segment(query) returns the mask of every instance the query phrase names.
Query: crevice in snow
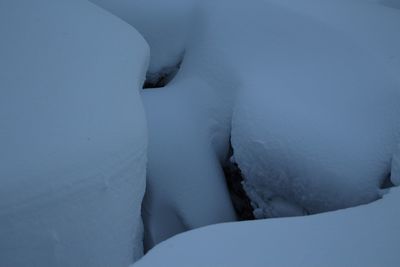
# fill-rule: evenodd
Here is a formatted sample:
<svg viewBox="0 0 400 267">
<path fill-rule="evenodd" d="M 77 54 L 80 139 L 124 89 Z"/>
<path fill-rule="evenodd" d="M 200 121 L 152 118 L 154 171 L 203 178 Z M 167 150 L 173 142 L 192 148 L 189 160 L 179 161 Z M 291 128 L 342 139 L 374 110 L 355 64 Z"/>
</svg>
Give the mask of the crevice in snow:
<svg viewBox="0 0 400 267">
<path fill-rule="evenodd" d="M 387 189 L 395 186 L 392 181 L 391 178 L 391 173 L 388 173 L 385 177 L 380 186 L 381 189 Z"/>
<path fill-rule="evenodd" d="M 146 79 L 143 86 L 143 89 L 160 88 L 164 87 L 167 85 L 174 79 L 180 68 L 184 57 L 184 53 L 182 53 L 182 54 L 174 65 L 161 68 L 159 71 L 155 72 L 148 71 L 146 75 Z"/>
<path fill-rule="evenodd" d="M 229 154 L 229 158 L 224 165 L 223 169 L 225 176 L 227 185 L 234 208 L 237 214 L 239 220 L 254 220 L 255 218 L 253 212 L 253 208 L 252 208 L 250 200 L 247 195 L 243 187 L 243 177 L 240 169 L 238 165 L 233 158 L 233 149 L 230 145 Z"/>
</svg>

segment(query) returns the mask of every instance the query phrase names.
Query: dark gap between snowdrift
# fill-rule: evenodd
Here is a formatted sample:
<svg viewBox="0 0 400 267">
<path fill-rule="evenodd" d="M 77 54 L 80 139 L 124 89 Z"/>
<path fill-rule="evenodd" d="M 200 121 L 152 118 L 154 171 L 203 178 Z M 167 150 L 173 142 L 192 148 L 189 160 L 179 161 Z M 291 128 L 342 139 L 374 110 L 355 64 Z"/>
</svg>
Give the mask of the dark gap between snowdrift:
<svg viewBox="0 0 400 267">
<path fill-rule="evenodd" d="M 254 220 L 255 218 L 253 212 L 253 208 L 249 199 L 243 187 L 243 177 L 240 169 L 237 163 L 233 162 L 230 160 L 233 154 L 233 149 L 231 143 L 230 145 L 228 159 L 225 163 L 223 167 L 224 172 L 227 185 L 230 195 L 232 203 L 237 215 L 239 220 Z"/>
<path fill-rule="evenodd" d="M 182 53 L 182 55 L 174 65 L 161 68 L 158 72 L 152 72 L 148 71 L 146 75 L 146 79 L 143 86 L 143 89 L 160 88 L 164 87 L 170 83 L 175 77 L 177 73 L 178 73 L 182 63 L 184 55 L 184 53 Z"/>
</svg>

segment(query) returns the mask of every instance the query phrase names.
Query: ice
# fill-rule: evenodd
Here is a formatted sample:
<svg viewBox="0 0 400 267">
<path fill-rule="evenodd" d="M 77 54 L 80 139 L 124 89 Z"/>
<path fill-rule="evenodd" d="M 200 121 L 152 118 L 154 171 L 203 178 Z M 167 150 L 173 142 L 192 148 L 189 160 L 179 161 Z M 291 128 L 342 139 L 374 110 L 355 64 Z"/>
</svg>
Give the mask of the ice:
<svg viewBox="0 0 400 267">
<path fill-rule="evenodd" d="M 130 26 L 87 1 L 37 0 L 5 0 L 0 2 L 0 165 L 0 266 L 97 266 L 127 266 L 142 255 L 142 242 L 143 234 L 140 210 L 145 187 L 147 134 L 144 112 L 139 93 L 139 89 L 143 83 L 148 62 L 148 47 L 143 38 Z"/>
</svg>

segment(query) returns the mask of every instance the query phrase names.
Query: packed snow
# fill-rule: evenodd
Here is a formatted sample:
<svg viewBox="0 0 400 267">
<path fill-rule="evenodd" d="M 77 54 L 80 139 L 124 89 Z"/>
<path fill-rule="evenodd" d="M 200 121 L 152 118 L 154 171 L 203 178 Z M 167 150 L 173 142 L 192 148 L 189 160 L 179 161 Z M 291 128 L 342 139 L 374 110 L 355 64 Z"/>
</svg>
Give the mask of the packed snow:
<svg viewBox="0 0 400 267">
<path fill-rule="evenodd" d="M 87 1 L 39 0 L 0 1 L 0 164 L 0 266 L 8 267 L 31 266 L 83 266 L 88 267 L 111 266 L 127 266 L 142 255 L 143 226 L 140 216 L 141 203 L 145 188 L 146 149 L 147 139 L 145 116 L 139 93 L 139 89 L 143 83 L 148 62 L 148 46 L 142 37 L 130 26 Z"/>
</svg>

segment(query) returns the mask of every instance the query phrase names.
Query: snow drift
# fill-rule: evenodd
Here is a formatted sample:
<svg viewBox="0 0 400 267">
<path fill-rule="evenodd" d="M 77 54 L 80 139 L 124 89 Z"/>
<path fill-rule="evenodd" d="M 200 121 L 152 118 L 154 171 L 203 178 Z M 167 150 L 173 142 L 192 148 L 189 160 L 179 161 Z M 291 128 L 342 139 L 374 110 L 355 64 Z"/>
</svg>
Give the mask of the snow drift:
<svg viewBox="0 0 400 267">
<path fill-rule="evenodd" d="M 148 231 L 149 247 L 176 233 L 203 225 L 235 219 L 224 185 L 220 165 L 226 158 L 231 133 L 235 159 L 245 176 L 245 188 L 251 200 L 258 218 L 309 214 L 348 207 L 374 201 L 381 196 L 381 184 L 389 177 L 393 152 L 399 140 L 400 124 L 400 99 L 399 80 L 400 62 L 398 26 L 400 22 L 397 9 L 385 6 L 379 1 L 316 1 L 312 0 L 296 1 L 255 0 L 250 2 L 221 0 L 215 1 L 163 1 L 93 0 L 137 28 L 149 42 L 152 52 L 150 72 L 155 72 L 176 65 L 184 52 L 183 61 L 176 77 L 165 88 L 142 92 L 148 116 L 150 136 L 148 190 L 143 211 Z"/>
<path fill-rule="evenodd" d="M 337 266 L 354 266 L 373 267 L 377 266 L 394 267 L 399 265 L 398 249 L 400 216 L 398 205 L 400 198 L 399 188 L 394 188 L 382 199 L 370 204 L 354 208 L 333 212 L 304 217 L 282 218 L 223 224 L 206 227 L 178 235 L 158 245 L 134 265 L 134 267 L 182 266 L 201 267 L 218 267 L 222 266 L 239 267 L 246 266 L 259 267 L 272 266 L 287 267 L 296 266 L 300 267 Z"/>
<path fill-rule="evenodd" d="M 143 216 L 145 224 L 145 246 L 149 248 L 175 234 L 202 226 L 216 223 L 237 220 L 227 190 L 221 165 L 226 158 L 228 150 L 232 96 L 217 93 L 220 89 L 232 87 L 235 78 L 217 77 L 212 73 L 223 63 L 218 63 L 219 58 L 206 47 L 205 51 L 199 45 L 203 44 L 204 39 L 193 39 L 203 28 L 198 23 L 198 12 L 194 1 L 172 1 L 168 2 L 157 0 L 146 1 L 108 0 L 92 0 L 131 24 L 140 31 L 149 43 L 151 50 L 150 74 L 160 72 L 167 68 L 176 66 L 180 60 L 184 60 L 177 75 L 165 88 L 147 89 L 142 92 L 149 129 L 149 156 L 147 189 L 143 207 Z M 198 60 L 203 56 L 202 51 L 206 53 L 204 59 Z"/>
<path fill-rule="evenodd" d="M 400 127 L 400 84 L 398 80 L 400 54 L 398 50 L 400 39 L 398 32 L 400 17 L 396 10 L 363 1 L 327 1 L 322 5 L 313 0 L 299 1 L 266 1 L 264 25 L 265 38 L 258 38 L 257 46 L 265 52 L 256 54 L 263 67 L 255 70 L 252 81 L 248 81 L 245 88 L 239 92 L 233 117 L 232 140 L 235 158 L 245 177 L 245 187 L 255 207 L 255 214 L 258 218 L 296 215 L 300 215 L 344 208 L 370 202 L 380 197 L 380 186 L 390 173 L 392 155 L 399 141 Z"/>
<path fill-rule="evenodd" d="M 318 1 L 270 0 L 237 1 L 221 0 L 195 1 L 170 1 L 92 0 L 114 14 L 113 15 L 82 0 L 0 1 L 0 87 L 0 145 L 1 178 L 0 197 L 0 266 L 126 266 L 142 254 L 142 235 L 140 209 L 145 183 L 147 132 L 138 88 L 143 85 L 147 64 L 149 85 L 172 70 L 179 73 L 162 89 L 142 91 L 149 126 L 148 171 L 147 191 L 142 211 L 146 228 L 145 242 L 148 248 L 177 233 L 202 226 L 236 219 L 220 167 L 227 158 L 230 139 L 234 150 L 233 160 L 239 165 L 245 178 L 245 186 L 258 218 L 308 214 L 343 208 L 377 200 L 385 191 L 379 187 L 390 177 L 394 184 L 399 185 L 400 79 L 400 62 L 399 11 L 395 1 L 337 0 Z M 399 239 L 397 209 L 398 189 L 393 189 L 391 194 L 379 202 L 358 208 L 311 217 L 214 226 L 174 238 L 155 249 L 137 266 L 178 265 L 191 266 L 296 265 L 319 266 L 351 264 L 395 266 L 394 246 Z M 146 44 L 132 26 L 139 30 L 151 47 L 151 59 Z M 200 258 L 199 245 L 210 256 Z"/>
<path fill-rule="evenodd" d="M 126 266 L 142 255 L 142 226 L 140 210 L 145 187 L 145 171 L 147 138 L 144 113 L 138 90 L 143 83 L 148 60 L 148 47 L 144 40 L 133 28 L 88 2 L 84 1 L 38 0 L 0 1 L 0 166 L 0 266 Z"/>
</svg>

